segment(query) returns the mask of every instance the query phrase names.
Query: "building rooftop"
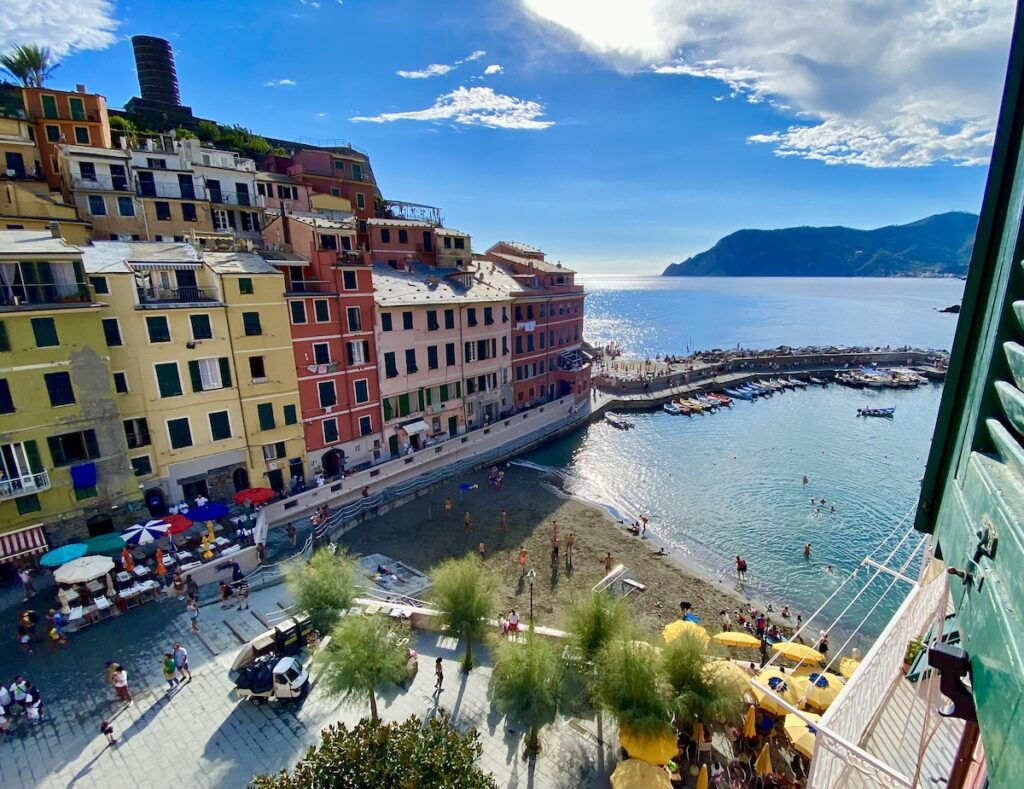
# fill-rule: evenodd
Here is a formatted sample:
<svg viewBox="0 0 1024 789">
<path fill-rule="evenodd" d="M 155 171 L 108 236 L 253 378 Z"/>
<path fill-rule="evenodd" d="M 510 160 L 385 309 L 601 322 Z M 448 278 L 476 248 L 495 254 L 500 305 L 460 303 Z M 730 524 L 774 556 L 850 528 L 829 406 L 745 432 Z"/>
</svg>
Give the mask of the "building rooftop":
<svg viewBox="0 0 1024 789">
<path fill-rule="evenodd" d="M 473 278 L 468 288 L 459 283 L 459 279 L 473 277 L 473 272 L 447 269 L 412 263 L 410 271 L 398 271 L 385 264 L 374 264 L 373 269 L 374 299 L 381 307 L 510 301 L 507 291 L 494 282 Z"/>
<path fill-rule="evenodd" d="M 436 235 L 444 236 L 448 235 L 457 236 L 469 236 L 469 234 L 453 228 L 437 227 L 434 231 Z"/>
<path fill-rule="evenodd" d="M 296 221 L 321 229 L 337 229 L 354 230 L 355 224 L 354 216 L 342 219 L 330 218 L 315 214 L 303 213 L 290 213 L 286 216 Z"/>
<path fill-rule="evenodd" d="M 499 241 L 497 244 L 505 245 L 523 252 L 533 254 L 544 254 L 542 250 L 522 242 L 510 241 Z"/>
<path fill-rule="evenodd" d="M 437 229 L 433 223 L 425 221 L 387 218 L 371 218 L 367 220 L 367 224 L 373 226 L 402 227 L 413 227 L 427 229 Z"/>
<path fill-rule="evenodd" d="M 301 185 L 288 175 L 265 171 L 256 171 L 256 180 L 272 181 L 290 184 Z"/>
<path fill-rule="evenodd" d="M 0 230 L 0 255 L 10 256 L 27 255 L 47 255 L 78 256 L 80 251 L 78 247 L 68 244 L 61 238 L 54 238 L 49 230 Z"/>
<path fill-rule="evenodd" d="M 574 271 L 563 266 L 559 263 L 553 263 L 501 252 L 491 252 L 487 253 L 511 262 L 530 267 L 531 266 L 538 271 L 556 273 L 575 273 Z"/>
<path fill-rule="evenodd" d="M 275 265 L 304 266 L 309 265 L 309 261 L 304 257 L 293 252 L 279 251 L 268 249 L 263 249 L 257 253 L 266 261 Z"/>
<path fill-rule="evenodd" d="M 167 268 L 180 267 L 196 268 L 201 264 L 202 258 L 199 250 L 190 244 L 182 242 L 132 242 L 99 241 L 81 248 L 86 273 L 94 274 L 103 273 L 130 273 L 136 264 L 152 268 L 156 264 L 165 264 Z"/>
<path fill-rule="evenodd" d="M 205 252 L 203 261 L 217 274 L 271 274 L 280 275 L 280 271 L 258 254 L 245 252 Z"/>
<path fill-rule="evenodd" d="M 130 155 L 129 151 L 116 148 L 102 148 L 64 143 L 58 146 L 61 152 L 70 155 L 127 159 Z"/>
</svg>

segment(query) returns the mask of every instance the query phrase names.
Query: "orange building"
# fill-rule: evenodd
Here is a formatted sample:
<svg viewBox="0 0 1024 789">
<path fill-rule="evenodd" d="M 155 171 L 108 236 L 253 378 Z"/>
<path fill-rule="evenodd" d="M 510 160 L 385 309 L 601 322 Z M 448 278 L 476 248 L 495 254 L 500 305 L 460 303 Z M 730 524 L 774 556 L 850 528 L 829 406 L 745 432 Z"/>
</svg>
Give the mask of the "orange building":
<svg viewBox="0 0 1024 789">
<path fill-rule="evenodd" d="M 111 148 L 111 134 L 106 99 L 103 95 L 87 93 L 84 85 L 78 85 L 74 92 L 56 90 L 48 87 L 36 88 L 22 87 L 22 97 L 25 111 L 33 123 L 43 174 L 51 189 L 60 189 L 61 183 L 58 154 L 55 146 L 64 143 L 103 148 Z"/>
</svg>

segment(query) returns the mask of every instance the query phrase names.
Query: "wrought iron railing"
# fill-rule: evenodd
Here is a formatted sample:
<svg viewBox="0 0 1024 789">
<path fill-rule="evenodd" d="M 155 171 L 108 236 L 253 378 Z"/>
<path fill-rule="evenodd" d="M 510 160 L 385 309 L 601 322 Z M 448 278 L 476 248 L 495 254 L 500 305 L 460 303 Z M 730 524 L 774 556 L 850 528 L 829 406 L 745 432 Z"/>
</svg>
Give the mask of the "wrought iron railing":
<svg viewBox="0 0 1024 789">
<path fill-rule="evenodd" d="M 16 477 L 0 477 L 0 500 L 11 499 L 29 495 L 47 490 L 52 487 L 47 470 L 43 470 Z"/>
</svg>

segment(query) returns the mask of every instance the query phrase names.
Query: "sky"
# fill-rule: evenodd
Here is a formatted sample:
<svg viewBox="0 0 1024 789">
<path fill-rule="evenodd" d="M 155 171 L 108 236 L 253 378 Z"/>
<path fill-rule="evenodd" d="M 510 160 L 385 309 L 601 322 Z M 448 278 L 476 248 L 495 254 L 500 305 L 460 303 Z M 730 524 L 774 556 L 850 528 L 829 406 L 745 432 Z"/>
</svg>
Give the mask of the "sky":
<svg viewBox="0 0 1024 789">
<path fill-rule="evenodd" d="M 198 116 L 242 125 L 260 134 L 321 144 L 349 143 L 369 154 L 383 196 L 440 206 L 447 225 L 471 233 L 476 252 L 501 239 L 526 241 L 582 273 L 654 274 L 738 229 L 840 224 L 863 228 L 902 223 L 949 210 L 979 211 L 1005 71 L 1013 13 L 1013 0 L 792 0 L 774 5 L 737 0 L 268 0 L 129 2 L 101 0 L 7 0 L 0 24 L 0 52 L 26 42 L 48 45 L 62 60 L 50 84 L 67 90 L 82 82 L 117 108 L 139 93 L 129 37 L 138 33 L 168 38 L 174 48 L 182 100 Z"/>
</svg>

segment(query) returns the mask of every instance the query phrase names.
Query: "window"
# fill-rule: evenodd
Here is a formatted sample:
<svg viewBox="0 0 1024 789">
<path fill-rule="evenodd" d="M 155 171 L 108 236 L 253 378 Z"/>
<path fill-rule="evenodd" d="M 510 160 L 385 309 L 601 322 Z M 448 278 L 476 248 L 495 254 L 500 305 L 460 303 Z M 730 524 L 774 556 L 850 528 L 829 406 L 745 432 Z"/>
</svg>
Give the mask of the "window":
<svg viewBox="0 0 1024 789">
<path fill-rule="evenodd" d="M 320 406 L 323 408 L 331 407 L 337 404 L 337 398 L 335 380 L 318 381 L 318 391 Z"/>
<path fill-rule="evenodd" d="M 239 293 L 243 295 L 249 295 L 253 294 L 253 283 L 251 278 L 239 278 L 238 281 L 239 289 Z"/>
<path fill-rule="evenodd" d="M 48 142 L 60 142 L 62 136 L 59 127 L 55 125 L 46 125 L 46 134 Z"/>
<path fill-rule="evenodd" d="M 44 380 L 52 407 L 74 404 L 76 402 L 71 382 L 70 375 L 68 372 L 52 373 L 44 374 Z"/>
<path fill-rule="evenodd" d="M 118 214 L 123 217 L 135 217 L 135 208 L 134 203 L 131 197 L 123 196 L 119 196 L 116 198 L 117 202 Z"/>
<path fill-rule="evenodd" d="M 231 429 L 228 411 L 213 412 L 208 414 L 208 418 L 210 427 L 211 439 L 213 441 L 223 440 L 231 437 Z"/>
<path fill-rule="evenodd" d="M 456 364 L 455 351 L 455 343 L 448 343 L 445 345 L 446 359 L 446 366 L 453 366 Z"/>
<path fill-rule="evenodd" d="M 301 300 L 290 301 L 290 307 L 291 319 L 293 324 L 303 324 L 307 323 L 307 319 L 305 306 L 305 302 Z"/>
<path fill-rule="evenodd" d="M 206 314 L 194 314 L 189 316 L 191 326 L 192 338 L 195 340 L 210 339 L 213 337 L 210 316 Z"/>
<path fill-rule="evenodd" d="M 444 309 L 444 324 L 446 329 L 452 329 L 455 327 L 454 310 L 452 309 Z"/>
<path fill-rule="evenodd" d="M 198 221 L 196 205 L 192 203 L 182 203 L 181 205 L 183 220 L 189 222 L 196 222 Z"/>
<path fill-rule="evenodd" d="M 326 365 L 331 363 L 330 347 L 328 343 L 313 343 L 314 363 L 318 365 Z"/>
<path fill-rule="evenodd" d="M 150 169 L 166 169 L 167 164 L 166 160 L 161 158 L 157 158 L 147 157 L 147 167 Z"/>
<path fill-rule="evenodd" d="M 293 404 L 288 404 L 283 406 L 284 425 L 292 425 L 297 424 L 297 407 Z"/>
<path fill-rule="evenodd" d="M 351 365 L 366 364 L 369 360 L 369 341 L 353 341 L 348 343 L 348 363 Z"/>
<path fill-rule="evenodd" d="M 476 308 L 467 308 L 467 320 L 468 326 L 473 327 L 478 325 L 478 322 L 476 312 Z"/>
<path fill-rule="evenodd" d="M 341 195 L 340 189 L 337 187 L 331 187 L 330 189 L 330 193 L 331 195 L 336 197 L 340 197 Z"/>
<path fill-rule="evenodd" d="M 382 312 L 381 317 L 382 331 L 388 332 L 392 331 L 393 327 L 392 318 L 392 314 L 387 312 Z"/>
<path fill-rule="evenodd" d="M 14 413 L 15 409 L 10 389 L 9 383 L 7 379 L 0 379 L 0 414 Z"/>
<path fill-rule="evenodd" d="M 464 342 L 464 362 L 468 363 L 477 361 L 477 347 L 476 343 L 470 341 Z"/>
<path fill-rule="evenodd" d="M 527 346 L 526 348 L 527 352 L 534 352 L 534 334 L 528 334 L 526 338 L 527 342 Z"/>
<path fill-rule="evenodd" d="M 403 321 L 403 330 L 412 330 L 414 327 L 414 319 L 413 312 L 409 311 L 403 311 L 402 315 Z"/>
<path fill-rule="evenodd" d="M 443 239 L 443 247 L 446 249 L 452 249 L 452 238 L 449 236 L 445 236 Z"/>
<path fill-rule="evenodd" d="M 322 422 L 324 439 L 325 443 L 332 443 L 338 441 L 339 437 L 337 419 L 331 418 L 332 419 L 327 419 Z"/>
<path fill-rule="evenodd" d="M 365 403 L 369 401 L 369 396 L 368 379 L 359 379 L 354 382 L 354 394 L 356 403 Z"/>
<path fill-rule="evenodd" d="M 399 229 L 398 234 L 398 240 L 400 244 L 408 244 L 408 234 L 407 230 L 403 229 Z"/>
<path fill-rule="evenodd" d="M 509 320 L 508 309 L 506 306 L 502 306 L 502 323 L 508 323 Z"/>
<path fill-rule="evenodd" d="M 405 362 L 407 374 L 412 374 L 417 372 L 416 353 L 415 348 L 405 349 Z"/>
<path fill-rule="evenodd" d="M 522 335 L 517 335 L 515 338 L 515 353 L 520 355 L 523 351 Z"/>
<path fill-rule="evenodd" d="M 168 321 L 166 316 L 146 316 L 146 322 L 150 343 L 162 343 L 171 341 Z"/>
<path fill-rule="evenodd" d="M 230 361 L 226 356 L 219 358 L 207 358 L 196 360 L 190 360 L 188 363 L 193 392 L 217 390 L 231 386 Z"/>
<path fill-rule="evenodd" d="M 368 415 L 364 415 L 359 418 L 359 430 L 361 436 L 366 436 L 372 434 L 373 430 L 372 425 L 372 418 Z"/>
<path fill-rule="evenodd" d="M 539 336 L 539 347 L 541 350 L 545 349 L 545 333 L 540 331 Z"/>
<path fill-rule="evenodd" d="M 106 205 L 103 197 L 98 195 L 88 195 L 88 204 L 90 214 L 94 216 L 103 216 L 107 215 Z"/>
<path fill-rule="evenodd" d="M 365 209 L 365 199 L 363 193 L 357 193 L 356 196 L 357 207 L 360 209 Z"/>
<path fill-rule="evenodd" d="M 103 318 L 101 321 L 106 343 L 108 347 L 119 347 L 123 344 L 119 326 L 118 318 Z"/>
<path fill-rule="evenodd" d="M 454 240 L 454 245 L 455 249 L 465 249 L 465 239 L 457 236 Z"/>
<path fill-rule="evenodd" d="M 358 233 L 365 235 L 368 231 L 367 226 L 367 222 L 364 220 L 360 220 L 358 224 Z"/>
<path fill-rule="evenodd" d="M 83 145 L 90 145 L 90 137 L 88 127 L 79 127 L 74 127 L 75 138 L 77 143 Z"/>
<path fill-rule="evenodd" d="M 345 164 L 343 160 L 334 160 L 334 168 L 343 174 L 344 171 L 344 164 Z"/>
<path fill-rule="evenodd" d="M 353 332 L 357 331 L 361 331 L 361 322 L 360 307 L 348 307 L 346 311 L 349 331 Z"/>
<path fill-rule="evenodd" d="M 485 325 L 490 325 L 494 324 L 493 308 L 489 307 L 483 307 L 484 321 Z"/>
<path fill-rule="evenodd" d="M 148 455 L 141 455 L 143 456 L 134 457 L 130 459 L 131 466 L 136 477 L 147 476 L 153 474 L 151 460 Z"/>
<path fill-rule="evenodd" d="M 58 115 L 56 97 L 53 95 L 45 94 L 40 96 L 43 113 L 43 118 L 54 119 L 59 117 Z"/>
<path fill-rule="evenodd" d="M 275 428 L 275 422 L 272 403 L 259 403 L 257 407 L 258 422 L 261 430 L 268 430 Z"/>
<path fill-rule="evenodd" d="M 398 377 L 398 372 L 396 363 L 395 352 L 386 352 L 384 355 L 385 369 L 386 377 L 389 378 Z"/>
<path fill-rule="evenodd" d="M 150 445 L 151 441 L 148 427 L 148 423 L 145 418 L 125 419 L 123 423 L 128 448 L 133 449 Z"/>
<path fill-rule="evenodd" d="M 426 314 L 427 318 L 427 325 L 428 331 L 435 331 L 439 329 L 438 315 L 436 310 L 428 310 Z"/>
<path fill-rule="evenodd" d="M 286 451 L 285 442 L 275 442 L 277 443 L 267 444 L 263 446 L 263 452 L 265 460 L 269 462 L 285 457 Z"/>
<path fill-rule="evenodd" d="M 324 299 L 317 299 L 313 301 L 314 313 L 316 322 L 328 322 L 330 318 L 329 302 Z"/>
<path fill-rule="evenodd" d="M 240 212 L 242 231 L 251 232 L 258 229 L 254 220 L 254 214 L 247 212 Z M 248 203 L 242 203 L 242 195 L 239 193 L 239 202 L 244 205 L 248 205 Z"/>
<path fill-rule="evenodd" d="M 382 228 L 380 231 L 381 241 L 383 243 L 390 243 L 391 238 L 390 237 L 390 230 L 386 228 Z"/>
<path fill-rule="evenodd" d="M 262 334 L 259 312 L 244 312 L 242 315 L 243 320 L 244 332 L 246 336 L 257 336 Z"/>
<path fill-rule="evenodd" d="M 36 345 L 38 348 L 59 346 L 59 342 L 55 322 L 53 318 L 32 318 L 31 323 Z"/>
<path fill-rule="evenodd" d="M 438 369 L 439 365 L 438 360 L 438 349 L 436 345 L 432 345 L 427 348 L 428 369 L 433 370 Z"/>
<path fill-rule="evenodd" d="M 48 437 L 47 441 L 54 466 L 59 467 L 85 460 L 95 459 L 99 457 L 100 453 L 94 429 Z"/>
<path fill-rule="evenodd" d="M 28 514 L 33 512 L 37 512 L 41 510 L 41 506 L 39 498 L 37 494 L 30 494 L 32 495 L 23 496 L 16 499 L 16 504 L 19 514 Z"/>
<path fill-rule="evenodd" d="M 193 444 L 189 419 L 186 417 L 169 420 L 166 422 L 170 445 L 171 449 L 181 449 L 189 447 Z"/>
<path fill-rule="evenodd" d="M 156 216 L 156 220 L 167 221 L 171 220 L 171 214 L 170 203 L 163 201 L 155 201 L 154 204 Z"/>
<path fill-rule="evenodd" d="M 129 393 L 129 391 L 126 373 L 122 371 L 113 372 L 113 377 L 115 392 L 119 394 Z"/>
<path fill-rule="evenodd" d="M 502 355 L 508 355 L 509 353 L 508 336 L 502 336 Z"/>
<path fill-rule="evenodd" d="M 356 271 L 349 271 L 347 270 L 343 272 L 343 286 L 344 290 L 356 290 L 358 287 Z"/>
<path fill-rule="evenodd" d="M 176 362 L 162 363 L 154 365 L 155 369 L 160 397 L 163 398 L 179 396 L 183 394 L 179 376 L 178 367 Z"/>
<path fill-rule="evenodd" d="M 264 357 L 260 356 L 252 356 L 248 359 L 250 370 L 250 375 L 253 382 L 262 382 L 267 378 L 266 373 Z"/>
</svg>

